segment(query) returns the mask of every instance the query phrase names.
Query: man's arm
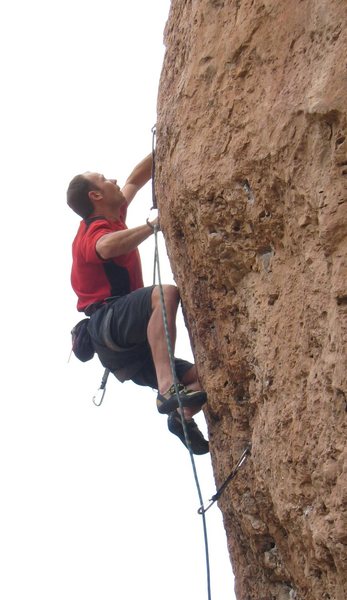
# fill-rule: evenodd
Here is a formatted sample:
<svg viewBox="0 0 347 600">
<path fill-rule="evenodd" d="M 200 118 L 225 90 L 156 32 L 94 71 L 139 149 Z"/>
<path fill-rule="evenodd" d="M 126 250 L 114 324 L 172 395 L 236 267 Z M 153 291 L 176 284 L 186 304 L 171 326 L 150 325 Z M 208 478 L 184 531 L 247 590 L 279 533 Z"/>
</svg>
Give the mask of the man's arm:
<svg viewBox="0 0 347 600">
<path fill-rule="evenodd" d="M 128 206 L 140 188 L 141 188 L 150 180 L 152 173 L 152 154 L 149 154 L 146 158 L 141 161 L 133 170 L 127 179 L 125 184 L 121 191 L 126 199 Z"/>
<path fill-rule="evenodd" d="M 143 225 L 138 226 L 134 228 L 108 233 L 99 238 L 96 244 L 96 250 L 98 254 L 102 259 L 107 260 L 128 253 L 136 248 L 151 235 L 154 233 L 154 226 L 158 226 L 158 218 L 155 218 L 154 220 Z"/>
</svg>

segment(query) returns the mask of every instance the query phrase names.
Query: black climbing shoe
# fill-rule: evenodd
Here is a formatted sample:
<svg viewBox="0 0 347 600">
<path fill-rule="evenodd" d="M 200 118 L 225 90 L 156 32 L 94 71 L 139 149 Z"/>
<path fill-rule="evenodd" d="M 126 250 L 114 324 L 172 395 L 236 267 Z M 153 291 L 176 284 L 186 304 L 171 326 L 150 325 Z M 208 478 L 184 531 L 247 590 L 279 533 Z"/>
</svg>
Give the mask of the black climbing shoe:
<svg viewBox="0 0 347 600">
<path fill-rule="evenodd" d="M 203 436 L 193 419 L 186 422 L 187 431 L 190 442 L 192 453 L 198 455 L 202 455 L 209 452 L 209 443 Z M 187 448 L 181 417 L 179 413 L 175 410 L 169 414 L 167 422 L 169 431 L 178 437 Z"/>
<path fill-rule="evenodd" d="M 200 408 L 207 401 L 207 394 L 203 391 L 196 391 L 185 388 L 182 384 L 177 384 L 182 407 Z M 158 393 L 156 402 L 158 411 L 162 414 L 168 414 L 179 407 L 179 403 L 175 391 L 175 387 L 173 384 L 166 393 L 162 395 L 163 394 Z"/>
</svg>

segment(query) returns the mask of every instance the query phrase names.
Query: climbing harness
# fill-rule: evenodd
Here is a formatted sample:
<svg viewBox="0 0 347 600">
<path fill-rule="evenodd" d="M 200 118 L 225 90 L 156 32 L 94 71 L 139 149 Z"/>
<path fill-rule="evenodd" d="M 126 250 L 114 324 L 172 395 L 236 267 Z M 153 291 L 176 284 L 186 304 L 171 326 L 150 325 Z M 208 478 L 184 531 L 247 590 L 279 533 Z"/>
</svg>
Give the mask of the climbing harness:
<svg viewBox="0 0 347 600">
<path fill-rule="evenodd" d="M 242 453 L 237 463 L 233 469 L 230 474 L 214 495 L 210 498 L 210 504 L 206 507 L 201 506 L 198 510 L 198 514 L 206 513 L 213 504 L 219 499 L 223 492 L 226 487 L 231 480 L 235 478 L 238 472 L 247 459 L 251 452 L 251 444 L 248 444 Z"/>
</svg>

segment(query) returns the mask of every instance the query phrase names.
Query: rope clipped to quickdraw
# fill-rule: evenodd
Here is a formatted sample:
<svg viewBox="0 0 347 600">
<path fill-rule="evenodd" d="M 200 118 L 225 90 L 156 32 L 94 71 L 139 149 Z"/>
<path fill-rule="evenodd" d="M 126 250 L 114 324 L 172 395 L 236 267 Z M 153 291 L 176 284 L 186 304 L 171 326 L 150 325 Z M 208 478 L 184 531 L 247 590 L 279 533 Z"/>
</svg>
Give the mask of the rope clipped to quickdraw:
<svg viewBox="0 0 347 600">
<path fill-rule="evenodd" d="M 104 373 L 101 381 L 100 386 L 95 394 L 92 399 L 95 406 L 101 406 L 102 403 L 106 392 L 106 386 L 108 378 L 110 371 L 107 367 L 104 371 Z"/>
<path fill-rule="evenodd" d="M 238 472 L 247 459 L 251 452 L 251 444 L 249 444 L 244 450 L 241 455 L 237 463 L 229 475 L 224 482 L 210 500 L 210 504 L 206 508 L 202 506 L 198 509 L 198 514 L 202 514 L 206 512 L 218 500 L 228 484 L 231 480 L 235 478 Z"/>
</svg>

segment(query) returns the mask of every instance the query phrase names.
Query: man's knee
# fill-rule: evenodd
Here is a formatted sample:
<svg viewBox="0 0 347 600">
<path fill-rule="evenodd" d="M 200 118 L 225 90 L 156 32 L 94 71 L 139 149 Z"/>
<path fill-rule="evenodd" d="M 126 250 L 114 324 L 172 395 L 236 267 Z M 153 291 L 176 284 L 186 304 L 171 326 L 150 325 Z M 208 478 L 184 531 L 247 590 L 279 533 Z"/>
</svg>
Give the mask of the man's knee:
<svg viewBox="0 0 347 600">
<path fill-rule="evenodd" d="M 179 293 L 177 287 L 173 285 L 169 284 L 162 285 L 162 287 L 166 308 L 175 308 L 177 309 L 180 299 Z M 160 297 L 160 290 L 159 286 L 155 286 L 152 293 L 152 308 L 153 310 L 159 306 L 161 302 Z"/>
</svg>

